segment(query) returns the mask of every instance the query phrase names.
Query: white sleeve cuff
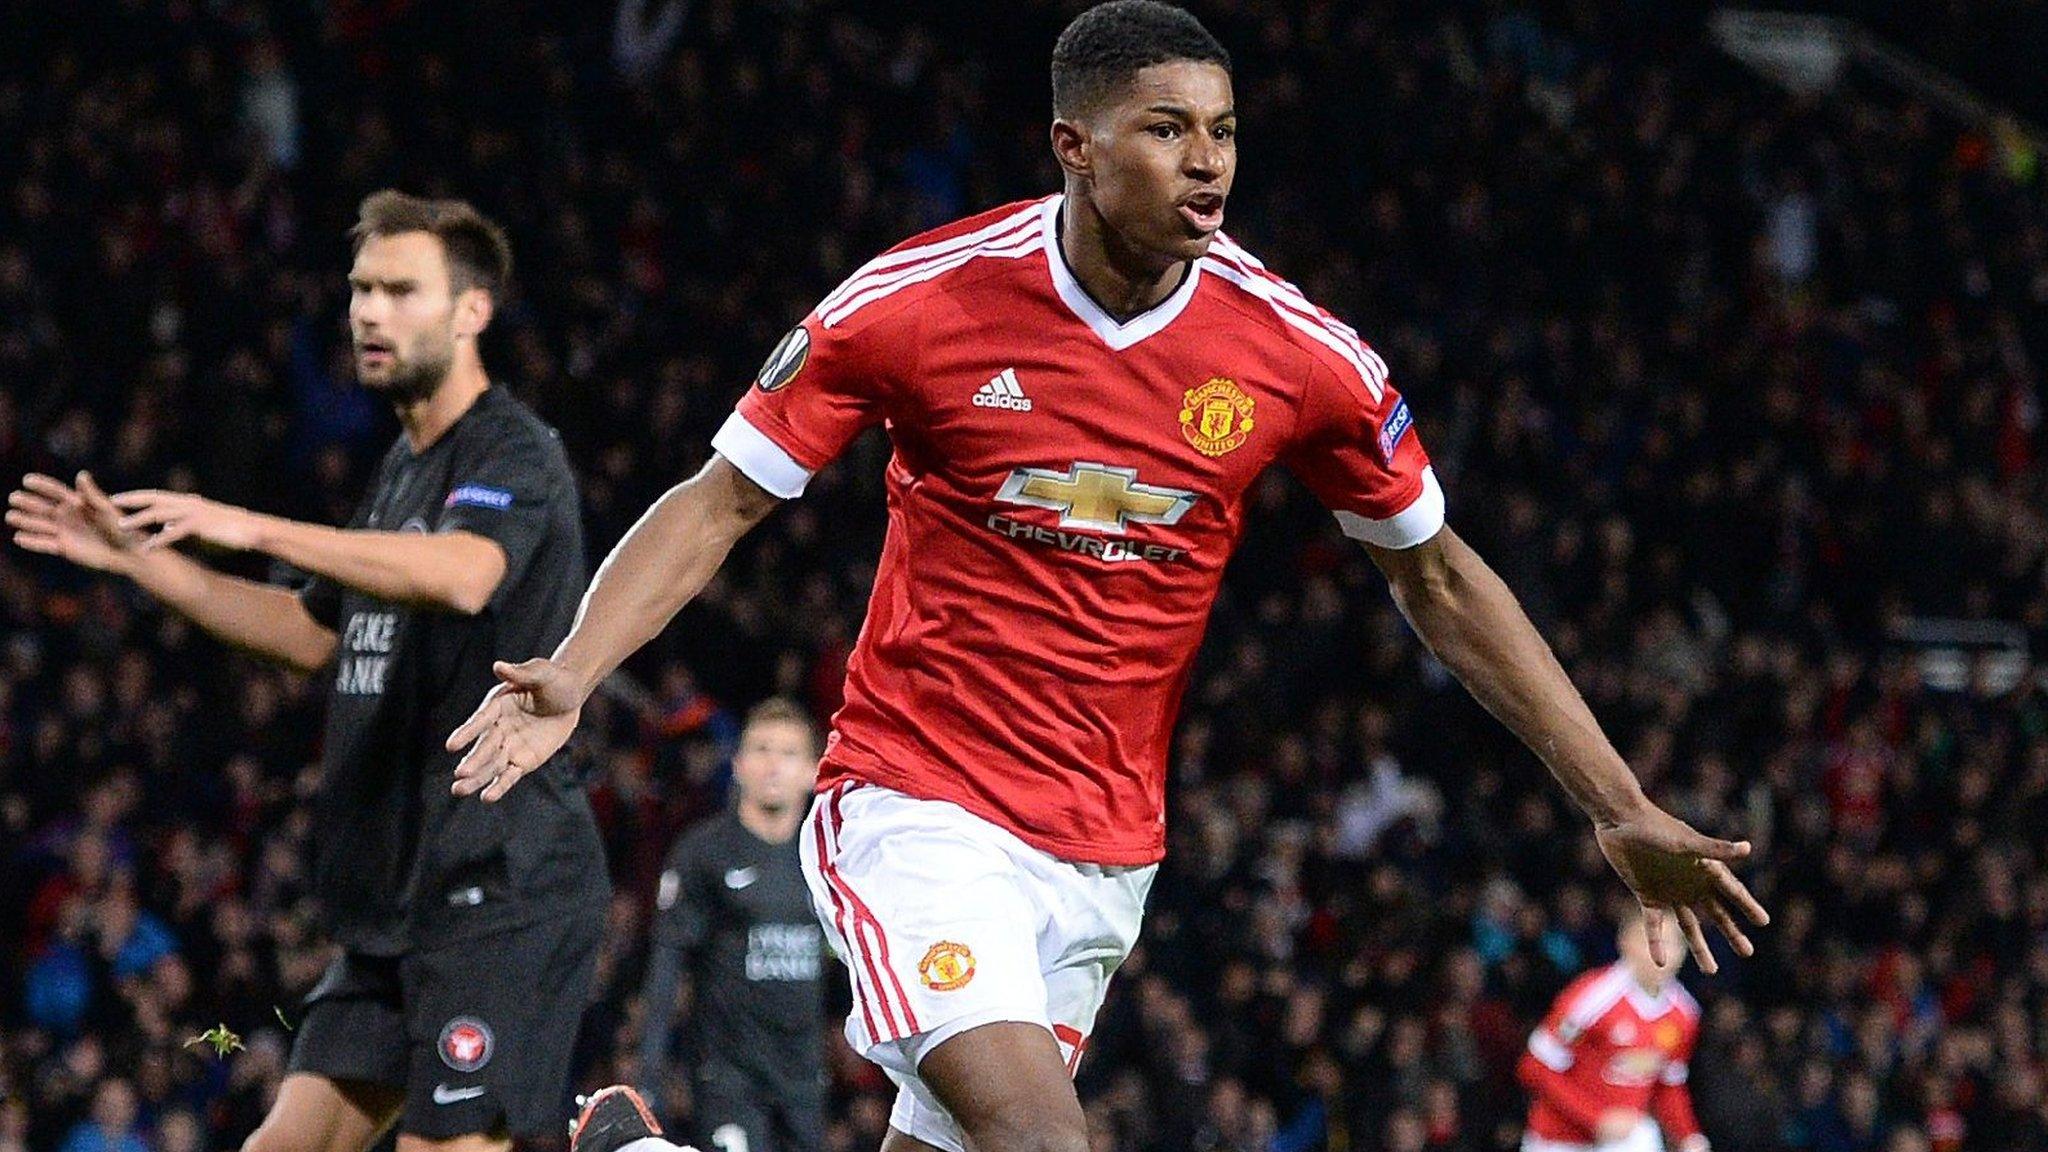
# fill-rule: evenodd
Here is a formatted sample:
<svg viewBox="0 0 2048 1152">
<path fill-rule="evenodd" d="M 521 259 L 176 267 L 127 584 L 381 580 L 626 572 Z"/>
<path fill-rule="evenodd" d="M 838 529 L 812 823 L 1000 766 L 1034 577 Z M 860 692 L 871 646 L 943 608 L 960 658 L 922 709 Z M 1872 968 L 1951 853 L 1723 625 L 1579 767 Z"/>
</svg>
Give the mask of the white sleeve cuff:
<svg viewBox="0 0 2048 1152">
<path fill-rule="evenodd" d="M 1426 467 L 1422 474 L 1422 490 L 1407 508 L 1386 519 L 1376 520 L 1348 511 L 1336 511 L 1335 516 L 1344 534 L 1352 539 L 1389 549 L 1407 549 L 1426 542 L 1437 534 L 1446 522 L 1446 498 L 1432 467 Z"/>
<path fill-rule="evenodd" d="M 1529 1051 L 1538 1062 L 1555 1072 L 1562 1073 L 1569 1071 L 1575 1062 L 1572 1052 L 1547 1029 L 1540 1029 L 1532 1034 L 1529 1043 Z"/>
<path fill-rule="evenodd" d="M 712 439 L 712 447 L 751 480 L 773 495 L 783 499 L 794 499 L 802 494 L 813 474 L 765 434 L 734 411 Z"/>
</svg>

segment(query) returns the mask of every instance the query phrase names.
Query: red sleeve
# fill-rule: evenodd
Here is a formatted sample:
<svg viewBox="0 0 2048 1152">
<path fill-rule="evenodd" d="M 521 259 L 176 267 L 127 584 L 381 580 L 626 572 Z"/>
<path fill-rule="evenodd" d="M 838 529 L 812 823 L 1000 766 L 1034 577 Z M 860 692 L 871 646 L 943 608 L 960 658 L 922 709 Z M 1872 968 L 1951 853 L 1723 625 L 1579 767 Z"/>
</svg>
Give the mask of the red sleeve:
<svg viewBox="0 0 2048 1152">
<path fill-rule="evenodd" d="M 712 447 L 763 488 L 785 499 L 800 495 L 811 475 L 829 463 L 862 431 L 884 420 L 888 358 L 875 348 L 886 327 L 865 316 L 828 326 L 820 308 L 778 342 L 734 412 L 714 438 Z"/>
<path fill-rule="evenodd" d="M 1365 372 L 1341 357 L 1316 357 L 1304 395 L 1299 424 L 1284 461 L 1336 515 L 1347 536 L 1383 547 L 1406 548 L 1428 541 L 1443 526 L 1445 501 L 1406 402 L 1387 380 L 1376 356 L 1361 346 L 1361 355 L 1372 357 Z"/>
<path fill-rule="evenodd" d="M 1517 1077 L 1524 1086 L 1548 1106 L 1591 1133 L 1596 1128 L 1600 1114 L 1607 1108 L 1606 1094 L 1579 1072 L 1576 1048 L 1582 1033 L 1567 1022 L 1568 1011 L 1591 979 L 1583 977 L 1565 989 L 1533 1034 L 1517 1065 Z"/>
<path fill-rule="evenodd" d="M 1660 1127 L 1669 1143 L 1675 1147 L 1682 1142 L 1702 1135 L 1690 1097 L 1689 1082 L 1689 1065 L 1697 1039 L 1699 1025 L 1696 1017 L 1689 1019 L 1680 1049 L 1666 1065 L 1657 1083 L 1653 1087 L 1647 1110 Z"/>
</svg>

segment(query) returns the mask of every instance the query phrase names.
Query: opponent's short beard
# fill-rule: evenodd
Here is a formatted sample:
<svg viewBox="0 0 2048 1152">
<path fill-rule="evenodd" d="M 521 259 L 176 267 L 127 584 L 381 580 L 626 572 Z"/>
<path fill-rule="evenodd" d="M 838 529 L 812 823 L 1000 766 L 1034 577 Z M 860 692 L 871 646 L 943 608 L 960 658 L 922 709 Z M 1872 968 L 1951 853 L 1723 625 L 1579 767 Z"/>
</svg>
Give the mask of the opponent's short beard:
<svg viewBox="0 0 2048 1152">
<path fill-rule="evenodd" d="M 409 407 L 428 400 L 436 393 L 452 367 L 452 353 L 440 356 L 423 355 L 416 359 L 395 360 L 390 375 L 381 382 L 363 381 L 364 386 L 397 407 Z"/>
</svg>

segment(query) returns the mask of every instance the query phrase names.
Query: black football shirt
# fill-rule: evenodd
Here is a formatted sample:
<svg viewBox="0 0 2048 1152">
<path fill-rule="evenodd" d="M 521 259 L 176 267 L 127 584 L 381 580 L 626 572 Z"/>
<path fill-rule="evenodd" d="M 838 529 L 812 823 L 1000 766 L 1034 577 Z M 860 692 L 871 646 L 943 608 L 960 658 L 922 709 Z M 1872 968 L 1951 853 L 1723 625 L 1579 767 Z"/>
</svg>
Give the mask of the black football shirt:
<svg viewBox="0 0 2048 1152">
<path fill-rule="evenodd" d="M 561 753 L 494 804 L 449 793 L 457 757 L 442 745 L 493 685 L 492 662 L 550 654 L 572 624 L 587 574 L 575 480 L 558 434 L 502 388 L 492 387 L 437 441 L 417 454 L 402 435 L 387 453 L 349 527 L 392 532 L 471 532 L 495 541 L 508 559 L 505 574 L 487 606 L 475 615 L 384 601 L 317 577 L 301 593 L 310 615 L 338 633 L 314 826 L 314 884 L 331 934 L 352 951 L 397 955 L 603 904 L 609 897 L 601 843 L 582 785 Z"/>
<path fill-rule="evenodd" d="M 822 932 L 812 909 L 795 839 L 777 845 L 759 838 L 730 809 L 686 832 L 674 847 L 661 875 L 653 937 L 657 950 L 673 950 L 692 973 L 696 996 L 686 1049 L 695 1063 L 726 1062 L 779 1083 L 803 1085 L 816 1080 L 820 1063 Z"/>
</svg>

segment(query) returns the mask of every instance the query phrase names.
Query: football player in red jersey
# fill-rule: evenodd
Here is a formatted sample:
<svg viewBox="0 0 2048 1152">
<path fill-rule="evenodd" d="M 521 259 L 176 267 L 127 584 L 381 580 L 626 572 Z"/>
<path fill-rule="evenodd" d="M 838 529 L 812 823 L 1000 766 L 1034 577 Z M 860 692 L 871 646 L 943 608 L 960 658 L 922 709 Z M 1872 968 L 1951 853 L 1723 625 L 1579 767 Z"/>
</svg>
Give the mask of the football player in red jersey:
<svg viewBox="0 0 2048 1152">
<path fill-rule="evenodd" d="M 1618 937 L 1621 960 L 1584 974 L 1565 988 L 1531 1038 L 1516 1071 L 1533 1096 L 1522 1152 L 1708 1152 L 1708 1143 L 1695 1117 L 1686 1081 L 1701 1019 L 1699 1005 L 1675 978 L 1686 954 L 1674 921 L 1661 924 L 1663 961 L 1653 958 L 1640 913 L 1625 919 Z"/>
<path fill-rule="evenodd" d="M 1052 146 L 1066 178 L 1063 194 L 996 209 L 909 240 L 858 269 L 778 344 L 715 441 L 712 461 L 653 505 L 600 569 L 570 637 L 548 658 L 499 667 L 503 683 L 449 739 L 467 751 L 452 788 L 494 801 L 569 737 L 590 690 L 706 585 L 736 541 L 870 426 L 885 426 L 895 451 L 887 469 L 889 525 L 874 589 L 803 835 L 804 869 L 823 928 L 854 984 L 847 1039 L 900 1085 L 886 1151 L 1078 1152 L 1088 1144 L 1072 1081 L 1109 978 L 1131 947 L 1164 839 L 1166 754 L 1183 687 L 1227 558 L 1245 526 L 1247 487 L 1273 463 L 1296 473 L 1385 572 L 1397 604 L 1432 651 L 1545 762 L 1590 819 L 1599 844 L 1658 926 L 1675 918 L 1706 968 L 1708 923 L 1749 951 L 1738 916 L 1762 923 L 1765 914 L 1728 868 L 1749 846 L 1708 838 L 1652 805 L 1502 581 L 1445 524 L 1445 497 L 1385 363 L 1351 330 L 1220 232 L 1236 166 L 1236 119 L 1228 54 L 1189 13 L 1152 0 L 1112 0 L 1075 18 L 1054 47 Z"/>
</svg>

